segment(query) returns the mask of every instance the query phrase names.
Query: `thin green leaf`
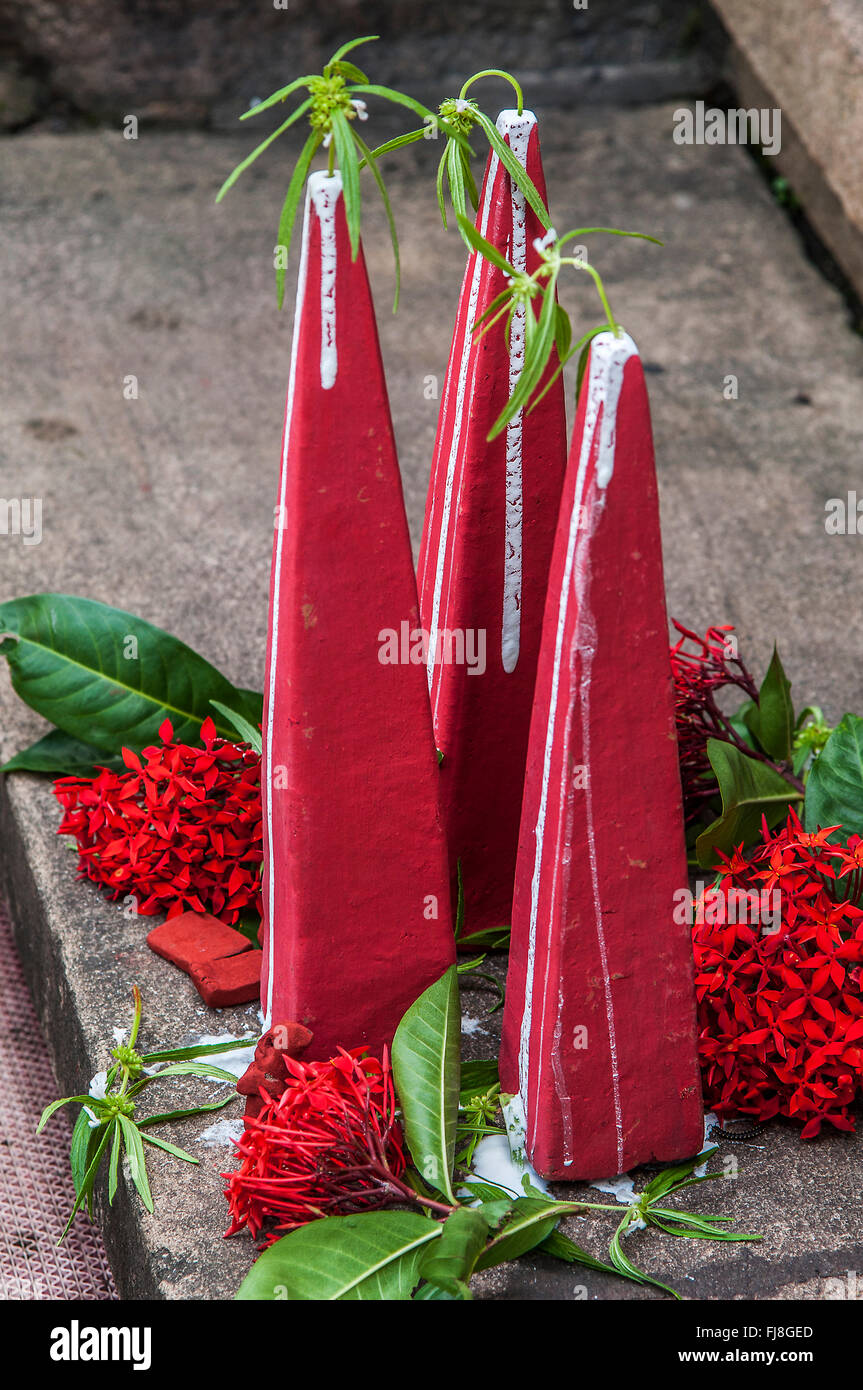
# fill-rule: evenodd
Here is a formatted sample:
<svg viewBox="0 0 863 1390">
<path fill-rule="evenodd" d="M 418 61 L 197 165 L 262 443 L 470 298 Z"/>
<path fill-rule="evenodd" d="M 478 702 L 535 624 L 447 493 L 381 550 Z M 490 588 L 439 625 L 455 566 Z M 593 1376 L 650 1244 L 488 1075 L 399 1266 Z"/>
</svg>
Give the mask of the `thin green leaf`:
<svg viewBox="0 0 863 1390">
<path fill-rule="evenodd" d="M 141 1139 L 143 1143 L 147 1143 L 167 1152 L 173 1156 L 196 1165 L 199 1163 L 199 1159 L 194 1156 L 187 1151 L 167 1141 L 148 1134 L 141 1134 Z"/>
<path fill-rule="evenodd" d="M 342 61 L 331 62 L 328 66 L 332 72 L 341 76 L 351 82 L 368 83 L 369 79 L 367 75 L 356 65 L 350 62 Z"/>
<path fill-rule="evenodd" d="M 282 261 L 287 259 L 290 247 L 297 210 L 309 168 L 322 139 L 320 131 L 312 131 L 304 145 L 290 180 L 281 212 L 277 234 L 279 246 L 284 248 L 285 255 L 277 257 L 276 275 L 277 281 L 277 307 L 281 309 L 284 297 L 286 268 Z"/>
<path fill-rule="evenodd" d="M 82 1107 L 73 1128 L 70 1150 L 70 1163 L 76 1195 L 81 1189 L 85 1175 L 99 1141 L 101 1127 L 90 1126 L 90 1118 L 86 1109 Z"/>
<path fill-rule="evenodd" d="M 413 111 L 422 118 L 431 118 L 436 120 L 434 113 L 422 104 L 409 96 L 386 86 L 378 84 L 359 84 L 351 88 L 352 95 L 367 94 L 380 96 L 392 102 L 404 106 Z"/>
<path fill-rule="evenodd" d="M 358 160 L 356 148 L 346 116 L 341 110 L 335 110 L 332 115 L 332 130 L 338 166 L 341 174 L 344 206 L 351 248 L 352 260 L 356 260 L 359 251 L 361 219 L 361 201 Z"/>
<path fill-rule="evenodd" d="M 61 1244 L 71 1226 L 78 1211 L 85 1200 L 90 1203 L 92 1195 L 93 1187 L 101 1159 L 111 1135 L 112 1125 L 107 1125 L 82 1181 L 81 1187 L 77 1194 L 68 1219 L 57 1243 Z"/>
<path fill-rule="evenodd" d="M 481 234 L 472 221 L 462 214 L 458 214 L 458 222 L 462 233 L 472 250 L 476 251 L 510 277 L 516 274 L 514 267 L 510 264 L 498 249 Z"/>
<path fill-rule="evenodd" d="M 137 1120 L 138 1128 L 142 1130 L 153 1125 L 220 1110 L 224 1108 L 237 1098 L 235 1092 L 217 1101 L 207 1104 L 165 1112 L 153 1115 L 146 1118 Z"/>
<path fill-rule="evenodd" d="M 131 1177 L 145 1207 L 151 1214 L 154 1209 L 146 1168 L 142 1138 L 135 1124 L 127 1116 L 120 1114 L 118 1118 L 122 1131 L 129 1162 Z"/>
<path fill-rule="evenodd" d="M 78 1103 L 89 1106 L 97 1115 L 102 1106 L 99 1100 L 89 1095 L 78 1095 L 69 1097 L 58 1099 L 49 1104 L 43 1111 L 37 1126 L 36 1134 L 41 1133 L 48 1120 L 59 1108 L 70 1103 Z"/>
<path fill-rule="evenodd" d="M 373 153 L 354 129 L 353 133 L 354 139 L 364 156 L 360 166 L 368 165 L 376 182 L 385 209 L 391 240 L 395 266 L 396 281 L 393 306 L 393 313 L 397 313 L 400 293 L 400 258 L 395 220 L 389 197 L 384 182 Z"/>
<path fill-rule="evenodd" d="M 239 119 L 244 120 L 256 115 L 278 103 L 283 101 L 296 90 L 307 85 L 314 80 L 314 75 L 306 75 L 295 80 L 286 86 L 278 90 L 242 113 Z"/>
<path fill-rule="evenodd" d="M 231 173 L 220 188 L 215 201 L 220 202 L 225 195 L 247 168 L 286 130 L 296 121 L 302 117 L 311 105 L 311 98 L 306 98 L 284 122 L 252 151 Z"/>
<path fill-rule="evenodd" d="M 577 1263 L 594 1270 L 605 1273 L 620 1274 L 620 1270 L 594 1257 L 555 1228 L 542 1242 L 537 1245 L 535 1249 L 571 1264 Z"/>
<path fill-rule="evenodd" d="M 459 1047 L 461 1026 L 456 968 L 453 964 L 408 1010 L 398 1026 L 392 1046 L 392 1063 L 397 1093 L 401 1098 L 406 1138 L 414 1162 L 422 1177 L 455 1204 L 452 1181 L 458 1111 L 460 1066 Z"/>
<path fill-rule="evenodd" d="M 332 65 L 338 62 L 348 53 L 352 51 L 356 48 L 369 42 L 378 41 L 379 36 L 365 36 L 348 41 L 339 48 L 332 56 L 327 65 L 328 68 L 332 68 Z"/>
<path fill-rule="evenodd" d="M 113 1138 L 109 1165 L 108 1188 L 108 1195 L 109 1205 L 113 1203 L 118 1183 L 121 1140 L 121 1131 L 116 1119 L 112 1122 Z"/>
<path fill-rule="evenodd" d="M 241 715 L 229 708 L 219 701 L 211 699 L 210 703 L 236 731 L 240 736 L 242 741 L 246 742 L 258 753 L 262 753 L 262 735 L 260 730 L 254 726 Z"/>
<path fill-rule="evenodd" d="M 636 1267 L 624 1252 L 621 1243 L 621 1236 L 631 1220 L 631 1212 L 626 1212 L 610 1241 L 609 1254 L 612 1263 L 619 1273 L 623 1274 L 641 1284 L 654 1286 L 670 1294 L 676 1299 L 680 1300 L 680 1295 L 671 1287 L 648 1275 Z"/>
<path fill-rule="evenodd" d="M 147 1065 L 164 1061 L 177 1061 L 192 1060 L 218 1054 L 245 1049 L 258 1041 L 254 1034 L 247 1037 L 238 1038 L 222 1042 L 155 1051 L 142 1055 L 141 1061 Z"/>
<path fill-rule="evenodd" d="M 393 151 L 414 143 L 424 138 L 428 127 L 424 126 L 417 130 L 405 133 L 386 142 L 372 150 L 366 158 L 376 160 Z M 360 168 L 364 167 L 366 160 L 361 162 Z"/>
<path fill-rule="evenodd" d="M 461 1073 L 459 1103 L 461 1109 L 465 1108 L 475 1096 L 486 1095 L 488 1091 L 499 1084 L 498 1064 L 496 1060 L 478 1060 L 476 1061 L 464 1061 L 461 1065 Z"/>
<path fill-rule="evenodd" d="M 190 1061 L 170 1064 L 145 1079 L 148 1084 L 169 1076 L 190 1075 L 230 1083 L 233 1087 L 236 1083 L 236 1076 L 225 1070 L 207 1063 Z"/>
<path fill-rule="evenodd" d="M 548 230 L 551 224 L 547 209 L 540 194 L 525 168 L 518 160 L 491 120 L 478 108 L 476 118 L 501 162 L 522 193 L 543 227 Z"/>
<path fill-rule="evenodd" d="M 503 1262 L 517 1258 L 545 1240 L 550 1234 L 561 1217 L 574 1211 L 573 1205 L 529 1197 L 522 1197 L 513 1202 L 512 1218 L 505 1223 L 476 1261 L 475 1268 L 477 1272 Z"/>
<path fill-rule="evenodd" d="M 448 163 L 448 149 L 445 147 L 438 165 L 436 184 L 436 188 L 438 203 L 444 227 L 446 230 L 448 228 L 444 194 L 444 179 L 447 171 Z"/>
</svg>

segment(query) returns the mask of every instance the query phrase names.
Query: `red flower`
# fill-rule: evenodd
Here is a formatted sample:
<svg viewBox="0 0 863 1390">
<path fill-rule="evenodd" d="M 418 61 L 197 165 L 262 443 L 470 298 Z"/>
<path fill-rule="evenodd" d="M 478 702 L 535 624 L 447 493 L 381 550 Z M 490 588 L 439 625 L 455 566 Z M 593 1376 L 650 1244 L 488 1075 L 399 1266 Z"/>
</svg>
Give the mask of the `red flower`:
<svg viewBox="0 0 863 1390">
<path fill-rule="evenodd" d="M 731 654 L 728 638 L 734 630 L 730 625 L 708 628 L 704 639 L 672 619 L 674 626 L 681 635 L 677 643 L 670 648 L 675 704 L 675 715 L 680 766 L 687 823 L 698 820 L 704 809 L 704 802 L 717 794 L 717 785 L 706 750 L 707 740 L 715 737 L 729 742 L 728 719 L 720 710 L 716 700 L 716 693 L 727 686 L 735 686 L 749 699 L 758 700 L 758 690 L 750 674 L 739 658 Z"/>
<path fill-rule="evenodd" d="M 174 743 L 172 725 L 167 719 L 160 728 L 161 746 L 147 747 L 140 756 L 125 748 L 123 758 L 130 771 L 121 775 L 103 768 L 95 778 L 65 778 L 55 781 L 54 790 L 65 811 L 58 833 L 76 837 L 79 854 L 79 874 L 98 884 L 114 899 L 131 894 L 138 899 L 137 912 L 146 916 L 165 911 L 170 918 L 184 911 L 208 912 L 232 925 L 246 909 L 261 911 L 260 874 L 262 855 L 260 756 L 247 747 L 217 738 L 213 721 L 207 718 L 201 728 L 202 749 Z"/>
<path fill-rule="evenodd" d="M 401 1132 L 396 1119 L 392 1075 L 386 1052 L 382 1063 L 359 1050 L 342 1051 L 328 1062 L 303 1063 L 282 1053 L 289 1080 L 282 1094 L 275 1098 L 262 1088 L 263 1107 L 256 1118 L 247 1118 L 245 1134 L 236 1144 L 242 1163 L 237 1171 L 224 1175 L 232 1223 L 225 1235 L 231 1236 L 248 1224 L 251 1235 L 268 1245 L 281 1234 L 322 1216 L 354 1213 L 404 1202 L 412 1193 L 399 1179 L 405 1167 Z"/>
<path fill-rule="evenodd" d="M 699 1047 L 706 1101 L 720 1117 L 737 1113 L 764 1120 L 780 1114 L 803 1124 L 802 1138 L 817 1136 L 823 1122 L 851 1132 L 855 1127 L 849 1108 L 863 1097 L 863 998 L 860 967 L 863 960 L 863 917 L 857 836 L 843 846 L 826 843 L 836 826 L 807 835 L 792 809 L 786 824 L 772 833 L 763 824 L 762 843 L 745 859 L 738 850 L 731 859 L 724 856 L 718 886 L 707 890 L 697 906 L 693 933 L 699 1024 Z M 834 863 L 858 877 L 837 878 Z M 775 894 L 782 912 L 774 918 Z"/>
</svg>

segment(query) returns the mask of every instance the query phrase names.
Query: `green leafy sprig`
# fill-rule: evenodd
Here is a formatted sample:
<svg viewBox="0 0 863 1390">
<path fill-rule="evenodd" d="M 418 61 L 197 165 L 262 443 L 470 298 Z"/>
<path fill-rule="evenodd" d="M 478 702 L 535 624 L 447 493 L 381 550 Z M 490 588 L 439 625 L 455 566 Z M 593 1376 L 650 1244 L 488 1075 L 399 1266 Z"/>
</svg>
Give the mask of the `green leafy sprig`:
<svg viewBox="0 0 863 1390">
<path fill-rule="evenodd" d="M 533 272 L 519 271 L 484 237 L 467 217 L 458 213 L 459 226 L 468 245 L 504 273 L 507 284 L 476 322 L 472 331 L 481 337 L 503 318 L 509 334 L 516 314 L 523 314 L 525 329 L 524 364 L 511 396 L 488 433 L 488 440 L 495 438 L 520 411 L 534 409 L 561 373 L 567 361 L 577 353 L 582 352 L 578 383 L 584 371 L 587 348 L 597 334 L 608 331 L 619 337 L 623 330 L 613 316 L 606 291 L 598 271 L 582 257 L 562 255 L 564 246 L 576 238 L 597 233 L 640 239 L 663 245 L 658 239 L 646 234 L 605 227 L 577 228 L 559 237 L 551 227 L 544 238 L 535 243 L 541 260 Z M 593 281 L 605 314 L 605 321 L 589 330 L 573 343 L 570 318 L 557 298 L 558 280 L 564 266 L 587 273 Z M 556 348 L 558 364 L 540 392 L 536 393 Z M 538 315 L 532 308 L 534 299 L 540 303 Z"/>
<path fill-rule="evenodd" d="M 200 1114 L 221 1110 L 236 1098 L 235 1076 L 201 1058 L 249 1046 L 249 1038 L 231 1042 L 157 1051 L 141 1054 L 136 1049 L 142 1010 L 140 989 L 133 987 L 133 1018 L 128 1044 L 119 1044 L 110 1052 L 113 1064 L 106 1074 L 104 1095 L 77 1095 L 56 1100 L 44 1108 L 36 1133 L 40 1133 L 54 1112 L 73 1102 L 82 1105 L 71 1137 L 70 1160 L 76 1197 L 58 1244 L 65 1238 L 79 1209 L 86 1203 L 88 1215 L 92 1218 L 94 1184 L 104 1159 L 108 1157 L 108 1201 L 112 1204 L 117 1190 L 121 1157 L 128 1156 L 130 1176 L 146 1209 L 152 1213 L 154 1208 L 145 1161 L 145 1144 L 158 1148 L 183 1161 L 196 1165 L 200 1160 L 178 1146 L 149 1132 L 153 1126 Z M 231 1093 L 217 1101 L 151 1114 L 142 1119 L 136 1116 L 137 1103 L 146 1088 L 166 1078 L 188 1075 L 231 1084 Z"/>
<path fill-rule="evenodd" d="M 728 1231 L 725 1216 L 704 1216 L 666 1204 L 680 1191 L 717 1174 L 698 1176 L 694 1170 L 713 1150 L 659 1173 L 631 1205 L 555 1200 L 524 1181 L 524 1195 L 516 1196 L 465 1171 L 483 1134 L 502 1132 L 495 1122 L 500 1090 L 495 1062 L 459 1063 L 460 1020 L 457 967 L 453 966 L 408 1009 L 393 1039 L 392 1061 L 407 1145 L 414 1167 L 405 1173 L 404 1193 L 416 1192 L 417 1210 L 375 1211 L 317 1219 L 276 1240 L 257 1260 L 238 1292 L 238 1299 L 345 1300 L 470 1300 L 472 1275 L 538 1248 L 563 1260 L 654 1285 L 677 1298 L 675 1290 L 637 1269 L 622 1248 L 622 1237 L 644 1224 L 671 1235 L 734 1241 L 759 1240 L 757 1235 Z M 601 1212 L 617 1218 L 607 1261 L 598 1260 L 556 1229 L 562 1217 Z"/>
<path fill-rule="evenodd" d="M 283 304 L 286 265 L 299 203 L 312 162 L 322 146 L 328 150 L 328 172 L 332 175 L 337 164 L 342 177 L 342 191 L 353 260 L 358 256 L 361 224 L 360 171 L 365 165 L 371 169 L 386 212 L 395 261 L 396 283 L 393 311 L 399 306 L 400 268 L 397 234 L 390 200 L 376 161 L 381 150 L 395 147 L 393 142 L 373 152 L 358 134 L 356 123 L 367 119 L 365 98 L 372 95 L 412 111 L 424 121 L 423 130 L 443 128 L 448 139 L 460 145 L 463 138 L 458 130 L 451 129 L 431 110 L 405 93 L 369 81 L 368 75 L 346 56 L 359 46 L 377 40 L 375 35 L 352 40 L 338 48 L 320 74 L 301 76 L 244 112 L 240 119 L 247 119 L 285 101 L 304 88 L 308 94 L 291 114 L 234 169 L 222 185 L 215 201 L 219 202 L 242 174 L 284 131 L 306 115 L 311 129 L 294 168 L 284 200 L 278 226 L 276 269 L 278 307 Z"/>
</svg>

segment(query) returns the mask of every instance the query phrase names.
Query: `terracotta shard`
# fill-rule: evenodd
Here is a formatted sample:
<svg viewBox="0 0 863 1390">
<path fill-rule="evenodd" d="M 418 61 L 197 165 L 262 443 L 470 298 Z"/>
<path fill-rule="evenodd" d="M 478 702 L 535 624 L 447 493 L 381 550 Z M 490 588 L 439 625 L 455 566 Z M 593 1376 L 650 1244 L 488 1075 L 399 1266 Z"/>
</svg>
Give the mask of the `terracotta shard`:
<svg viewBox="0 0 863 1390">
<path fill-rule="evenodd" d="M 241 954 L 214 960 L 193 966 L 189 972 L 196 987 L 207 1005 L 212 1008 L 221 1008 L 254 1001 L 259 998 L 262 957 L 262 951 L 250 950 Z"/>
<path fill-rule="evenodd" d="M 419 627 L 416 584 L 373 307 L 362 251 L 352 264 L 339 176 L 314 174 L 308 184 L 273 560 L 264 721 L 264 898 L 266 930 L 263 999 L 266 1018 L 292 1018 L 314 1031 L 309 1059 L 329 1059 L 339 1045 L 379 1050 L 392 1039 L 403 1012 L 450 964 L 454 956 L 446 854 L 438 804 L 438 776 L 422 653 L 412 661 L 399 651 L 399 633 Z"/>
<path fill-rule="evenodd" d="M 537 1170 L 547 1177 L 589 1179 L 617 1174 L 651 1159 L 672 1160 L 699 1152 L 703 1134 L 689 928 L 674 921 L 674 893 L 687 884 L 681 795 L 674 724 L 656 483 L 648 404 L 641 365 L 632 339 L 607 333 L 595 338 L 580 400 L 549 580 L 529 749 L 517 871 L 501 1062 L 503 1090 L 518 1093 L 525 1111 L 527 1150 Z"/>
<path fill-rule="evenodd" d="M 478 339 L 472 326 L 506 285 L 503 273 L 474 252 L 469 258 L 462 288 L 440 412 L 419 562 L 421 612 L 428 639 L 428 669 L 436 742 L 444 754 L 440 780 L 454 894 L 457 862 L 461 861 L 465 895 L 465 933 L 510 923 L 523 779 L 546 584 L 566 460 L 564 391 L 559 379 L 532 413 L 520 413 L 492 443 L 485 438 L 514 388 L 524 361 L 524 310 L 514 320 L 509 342 L 504 319 Z M 494 152 L 490 152 L 477 219 L 478 230 L 518 268 L 533 271 L 541 258 L 534 243 L 545 231 Z M 496 126 L 546 197 L 535 116 L 529 112 L 503 111 Z"/>
<path fill-rule="evenodd" d="M 170 919 L 150 931 L 147 936 L 147 943 L 154 952 L 188 973 L 196 966 L 215 959 L 236 955 L 250 949 L 250 942 L 243 934 L 210 915 L 187 912 Z"/>
</svg>

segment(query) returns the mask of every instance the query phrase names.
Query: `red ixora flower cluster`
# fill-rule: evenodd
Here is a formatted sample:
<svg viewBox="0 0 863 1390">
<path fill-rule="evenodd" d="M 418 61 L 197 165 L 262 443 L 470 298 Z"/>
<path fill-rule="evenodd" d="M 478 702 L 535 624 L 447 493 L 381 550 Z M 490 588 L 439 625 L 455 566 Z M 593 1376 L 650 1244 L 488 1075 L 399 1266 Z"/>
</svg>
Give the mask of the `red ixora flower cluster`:
<svg viewBox="0 0 863 1390">
<path fill-rule="evenodd" d="M 252 750 L 217 737 L 213 721 L 208 717 L 201 726 L 202 748 L 173 742 L 173 725 L 166 719 L 160 727 L 161 746 L 147 747 L 140 756 L 125 748 L 122 756 L 129 770 L 122 775 L 103 768 L 95 778 L 68 777 L 55 781 L 54 790 L 65 811 L 58 834 L 75 836 L 79 853 L 79 873 L 105 889 L 113 899 L 132 894 L 137 900 L 137 912 L 146 916 L 166 911 L 169 918 L 185 911 L 207 912 L 233 925 L 245 910 L 261 910 L 260 871 L 262 856 L 260 756 Z"/>
<path fill-rule="evenodd" d="M 709 628 L 703 638 L 672 619 L 681 638 L 670 648 L 679 757 L 687 824 L 698 820 L 703 810 L 703 803 L 717 794 L 716 781 L 709 762 L 706 745 L 709 738 L 717 738 L 744 746 L 717 703 L 716 694 L 725 687 L 736 686 L 746 698 L 757 700 L 758 689 L 750 673 L 736 654 L 728 639 L 735 629 L 730 625 Z"/>
<path fill-rule="evenodd" d="M 242 1162 L 238 1170 L 224 1175 L 232 1223 L 225 1235 L 229 1237 L 247 1225 L 253 1237 L 268 1245 L 283 1233 L 323 1216 L 348 1214 L 402 1203 L 415 1195 L 400 1178 L 406 1164 L 388 1055 L 380 1062 L 359 1048 L 326 1061 L 305 1063 L 283 1054 L 288 1085 L 278 1098 L 260 1090 L 264 1105 L 257 1117 L 246 1119 L 246 1131 L 236 1145 Z"/>
<path fill-rule="evenodd" d="M 837 826 L 806 834 L 792 809 L 785 825 L 772 833 L 763 825 L 763 843 L 745 858 L 740 849 L 724 861 L 716 889 L 708 889 L 696 910 L 693 938 L 699 1018 L 699 1047 L 706 1101 L 720 1117 L 743 1113 L 763 1121 L 779 1114 L 803 1123 L 802 1138 L 815 1137 L 825 1121 L 846 1132 L 855 1130 L 849 1108 L 863 1097 L 863 994 L 860 975 L 863 958 L 863 910 L 859 905 L 863 876 L 863 838 L 853 835 L 845 845 L 827 841 Z M 782 916 L 757 910 L 779 892 Z"/>
</svg>

